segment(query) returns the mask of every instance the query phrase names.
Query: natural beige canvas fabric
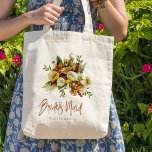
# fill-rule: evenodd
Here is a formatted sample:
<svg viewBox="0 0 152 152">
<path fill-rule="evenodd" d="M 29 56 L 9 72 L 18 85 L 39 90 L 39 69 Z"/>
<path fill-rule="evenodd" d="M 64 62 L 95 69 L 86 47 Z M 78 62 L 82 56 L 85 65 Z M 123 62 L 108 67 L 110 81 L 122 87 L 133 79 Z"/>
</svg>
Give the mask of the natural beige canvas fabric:
<svg viewBox="0 0 152 152">
<path fill-rule="evenodd" d="M 23 65 L 23 103 L 22 122 L 21 124 L 24 134 L 32 138 L 47 139 L 97 139 L 103 137 L 105 137 L 108 131 L 109 117 L 109 111 L 111 99 L 112 76 L 113 56 L 113 50 L 114 36 L 93 35 L 93 30 L 90 9 L 88 0 L 82 0 L 82 2 L 85 14 L 85 28 L 83 33 L 70 31 L 54 31 L 45 29 L 41 31 L 26 32 L 24 36 Z M 52 61 L 55 61 L 58 55 L 61 59 L 67 59 L 70 53 L 74 53 L 72 55 L 75 59 L 78 55 L 82 55 L 82 58 L 86 66 L 83 74 L 90 77 L 91 82 L 89 90 L 94 94 L 90 98 L 87 96 L 80 97 L 71 95 L 67 89 L 65 98 L 60 97 L 58 89 L 53 90 L 51 93 L 47 91 L 42 87 L 48 80 L 47 72 L 43 69 L 44 65 L 51 65 Z M 55 105 L 54 109 L 48 108 Z M 40 116 L 40 111 L 43 112 Z M 43 100 L 43 106 L 41 105 Z"/>
</svg>

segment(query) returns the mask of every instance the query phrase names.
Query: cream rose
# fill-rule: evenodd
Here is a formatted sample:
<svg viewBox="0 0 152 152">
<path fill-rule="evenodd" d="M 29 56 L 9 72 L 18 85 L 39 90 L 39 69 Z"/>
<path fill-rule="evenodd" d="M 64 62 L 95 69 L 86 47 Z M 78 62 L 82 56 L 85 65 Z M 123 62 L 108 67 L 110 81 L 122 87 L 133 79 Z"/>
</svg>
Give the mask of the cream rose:
<svg viewBox="0 0 152 152">
<path fill-rule="evenodd" d="M 59 78 L 58 78 L 57 82 L 57 86 L 60 87 L 64 86 L 66 81 L 65 80 L 65 79 L 61 77 Z"/>
<path fill-rule="evenodd" d="M 70 71 L 69 71 L 67 75 L 67 77 L 73 81 L 77 81 L 78 79 L 78 74 L 76 72 Z"/>
</svg>

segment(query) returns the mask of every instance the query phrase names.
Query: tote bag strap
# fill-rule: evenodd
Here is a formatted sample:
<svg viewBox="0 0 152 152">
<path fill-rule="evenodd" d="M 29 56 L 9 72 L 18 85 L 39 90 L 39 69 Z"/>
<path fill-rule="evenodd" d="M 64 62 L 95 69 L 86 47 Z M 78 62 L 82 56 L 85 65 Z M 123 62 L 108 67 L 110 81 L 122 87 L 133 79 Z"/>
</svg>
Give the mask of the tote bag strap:
<svg viewBox="0 0 152 152">
<path fill-rule="evenodd" d="M 83 7 L 85 18 L 85 24 L 83 32 L 84 33 L 90 34 L 88 33 L 93 34 L 93 29 L 92 20 L 90 7 L 89 0 L 81 0 L 82 5 Z M 52 4 L 54 4 L 58 6 L 60 6 L 62 1 L 63 0 L 54 0 Z M 43 30 L 52 30 L 52 28 L 48 25 L 44 25 L 43 28 Z"/>
</svg>

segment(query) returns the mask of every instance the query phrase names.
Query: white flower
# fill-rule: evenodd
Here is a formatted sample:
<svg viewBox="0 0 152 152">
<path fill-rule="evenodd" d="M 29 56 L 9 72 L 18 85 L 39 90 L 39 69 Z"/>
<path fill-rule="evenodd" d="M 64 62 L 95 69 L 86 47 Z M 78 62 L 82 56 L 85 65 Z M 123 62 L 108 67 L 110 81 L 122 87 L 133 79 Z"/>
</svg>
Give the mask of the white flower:
<svg viewBox="0 0 152 152">
<path fill-rule="evenodd" d="M 85 80 L 84 79 L 80 81 L 81 83 L 81 84 L 85 86 Z"/>
<path fill-rule="evenodd" d="M 66 81 L 65 80 L 64 78 L 60 77 L 57 81 L 57 86 L 60 87 L 64 86 Z"/>
<path fill-rule="evenodd" d="M 78 76 L 79 77 L 82 79 L 85 79 L 85 76 L 81 73 L 79 71 Z"/>
<path fill-rule="evenodd" d="M 67 75 L 67 77 L 73 81 L 77 81 L 78 79 L 78 74 L 76 72 L 70 71 L 69 71 Z"/>
</svg>

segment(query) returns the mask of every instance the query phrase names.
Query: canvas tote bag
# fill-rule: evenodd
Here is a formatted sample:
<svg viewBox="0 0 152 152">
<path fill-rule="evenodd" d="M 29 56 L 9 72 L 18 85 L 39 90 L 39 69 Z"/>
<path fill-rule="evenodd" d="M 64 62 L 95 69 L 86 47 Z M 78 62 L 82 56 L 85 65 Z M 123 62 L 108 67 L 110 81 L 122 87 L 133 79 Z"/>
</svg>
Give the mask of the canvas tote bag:
<svg viewBox="0 0 152 152">
<path fill-rule="evenodd" d="M 92 19 L 88 0 L 82 0 L 85 17 L 85 25 L 83 33 L 71 31 L 53 31 L 50 29 L 45 28 L 41 31 L 36 31 L 26 32 L 24 36 L 23 65 L 23 104 L 22 121 L 21 125 L 24 134 L 32 138 L 45 139 L 98 139 L 106 136 L 108 131 L 109 118 L 109 114 L 111 99 L 112 77 L 114 36 L 94 35 L 93 32 Z"/>
</svg>

